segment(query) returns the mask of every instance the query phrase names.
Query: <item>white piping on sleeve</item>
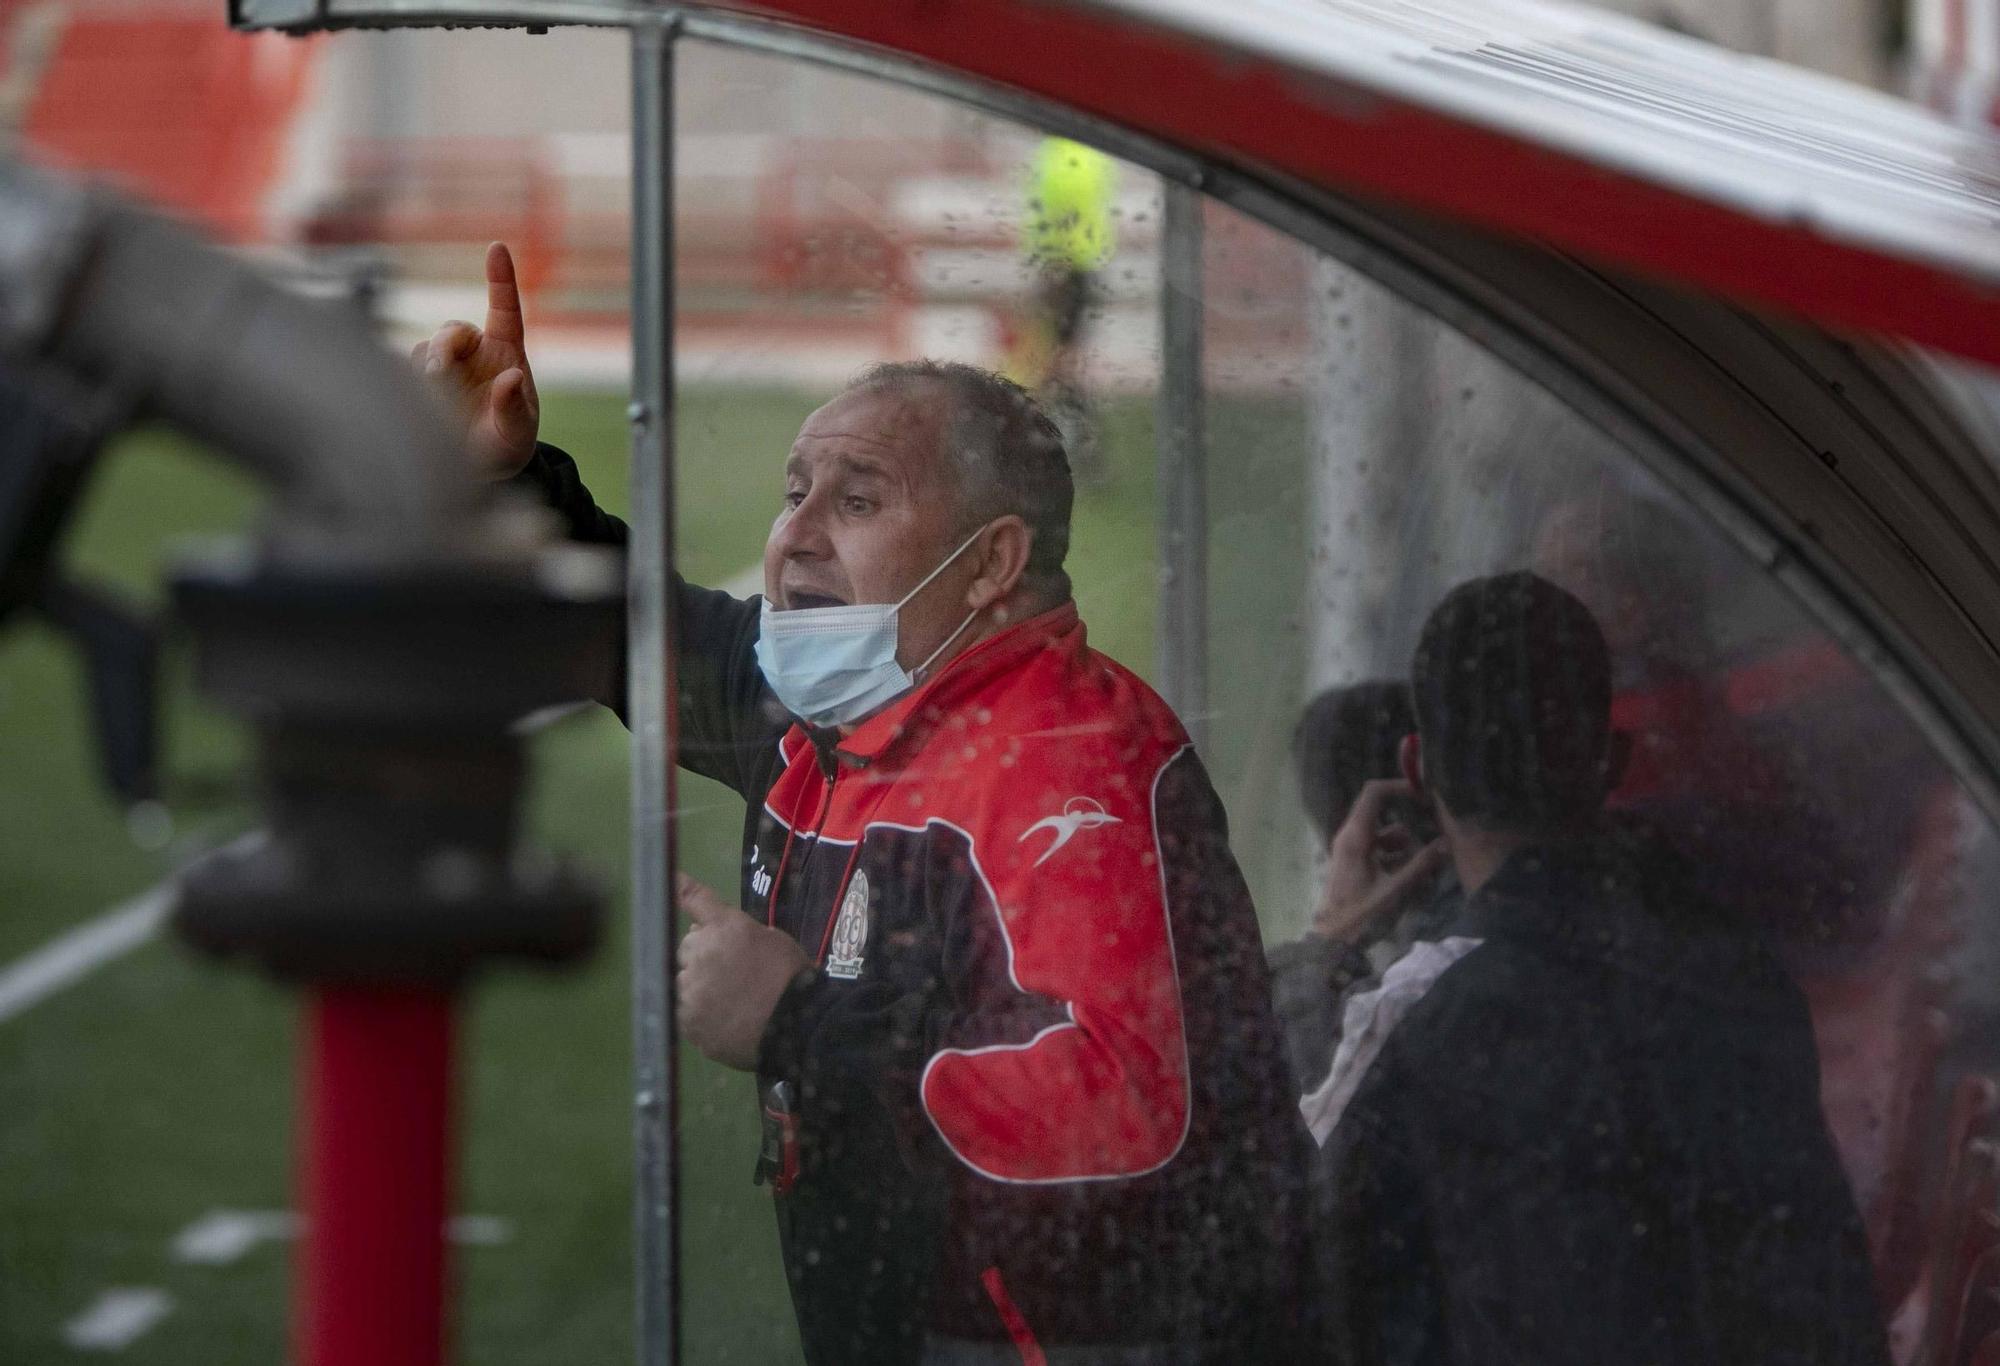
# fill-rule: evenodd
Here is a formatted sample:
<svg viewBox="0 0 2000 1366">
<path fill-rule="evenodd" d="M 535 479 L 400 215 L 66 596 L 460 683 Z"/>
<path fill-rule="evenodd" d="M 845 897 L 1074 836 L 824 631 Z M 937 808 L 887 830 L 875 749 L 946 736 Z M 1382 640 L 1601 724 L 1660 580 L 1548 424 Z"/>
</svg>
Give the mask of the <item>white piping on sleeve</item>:
<svg viewBox="0 0 2000 1366">
<path fill-rule="evenodd" d="M 920 834 L 932 826 L 941 826 L 954 832 L 965 841 L 968 859 L 992 908 L 1006 953 L 1009 982 L 1024 994 L 1033 994 L 1021 984 L 1015 969 L 1015 949 L 1004 920 L 997 895 L 980 862 L 973 837 L 968 831 L 946 818 L 933 816 L 926 819 L 923 825 L 915 826 L 888 821 L 871 821 L 863 828 L 862 835 L 864 841 L 869 831 L 880 828 Z M 1023 1047 L 1027 1045 L 1005 1045 L 1004 1047 Z"/>
<path fill-rule="evenodd" d="M 1002 1052 L 1025 1052 L 1059 1031 L 1081 1028 L 1074 1023 L 1074 1005 L 1064 1002 L 1072 1022 L 1048 1026 L 1024 1043 L 992 1045 L 969 1049 L 943 1049 L 927 1062 L 919 1081 L 919 1099 L 926 1117 L 952 1154 L 979 1175 L 1003 1184 L 1048 1185 L 1130 1179 L 1150 1174 L 1168 1165 L 1183 1149 L 1190 1129 L 1193 1105 L 1190 1056 L 1166 877 L 1166 861 L 1160 839 L 1158 812 L 1159 786 L 1165 772 L 1193 746 L 1185 743 L 1161 764 L 1152 783 L 1149 810 L 1160 888 L 1160 902 L 1173 975 L 1176 1021 L 1181 1033 L 1182 1060 L 1183 1126 L 1171 1149 L 1160 1160 L 1141 1169 L 1032 1178 L 1010 1177 L 984 1168 L 961 1151 L 939 1123 L 925 1096 L 931 1071 L 946 1057 L 970 1057 Z M 1014 973 L 1013 948 L 998 901 L 979 864 L 970 834 L 949 822 L 934 817 L 927 824 L 944 824 L 965 837 L 973 866 L 986 890 L 1008 951 L 1009 975 L 1015 986 L 1025 992 Z M 921 827 L 898 826 L 912 831 Z"/>
</svg>

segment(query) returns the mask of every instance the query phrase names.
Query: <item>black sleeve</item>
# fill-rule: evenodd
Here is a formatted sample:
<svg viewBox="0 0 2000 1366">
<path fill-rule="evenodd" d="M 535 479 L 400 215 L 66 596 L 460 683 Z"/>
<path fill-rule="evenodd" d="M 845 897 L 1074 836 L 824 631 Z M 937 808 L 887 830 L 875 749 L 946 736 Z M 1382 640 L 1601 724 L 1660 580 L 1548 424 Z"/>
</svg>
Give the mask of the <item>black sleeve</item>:
<svg viewBox="0 0 2000 1366">
<path fill-rule="evenodd" d="M 1287 1056 L 1301 1092 L 1315 1088 L 1327 1075 L 1340 1038 L 1346 1001 L 1356 985 L 1370 978 L 1373 968 L 1367 956 L 1352 946 L 1318 934 L 1306 934 L 1298 940 L 1273 946 L 1268 952 L 1274 1010 L 1283 1032 Z"/>
<path fill-rule="evenodd" d="M 764 797 L 762 778 L 771 768 L 763 752 L 782 735 L 791 722 L 765 684 L 754 654 L 761 613 L 761 599 L 738 600 L 723 592 L 690 585 L 676 573 L 674 580 L 680 719 L 679 762 L 691 771 L 724 783 L 754 803 Z M 571 457 L 556 447 L 538 443 L 535 455 L 510 484 L 533 494 L 558 514 L 570 539 L 584 543 L 626 548 L 630 531 L 623 521 L 597 506 Z M 599 699 L 626 720 L 626 647 L 621 641 L 619 666 L 611 695 Z"/>
<path fill-rule="evenodd" d="M 573 458 L 561 449 L 540 442 L 528 464 L 508 482 L 511 486 L 530 493 L 557 513 L 563 521 L 567 538 L 580 543 L 626 547 L 630 533 L 624 521 L 598 507 L 582 479 Z"/>
<path fill-rule="evenodd" d="M 680 718 L 679 763 L 690 770 L 726 784 L 754 804 L 763 801 L 775 763 L 775 747 L 792 722 L 765 682 L 754 653 L 761 619 L 761 596 L 741 601 L 721 591 L 689 585 L 677 573 L 674 577 Z"/>
<path fill-rule="evenodd" d="M 1333 1346 L 1331 1360 L 1341 1366 L 1392 1366 L 1444 1359 L 1445 1344 L 1440 1332 L 1442 1305 L 1421 1185 L 1410 1165 L 1409 1118 L 1399 1100 L 1408 1078 L 1392 1037 L 1347 1106 L 1319 1156 L 1313 1186 L 1318 1244 L 1318 1282 L 1325 1297 Z"/>
</svg>

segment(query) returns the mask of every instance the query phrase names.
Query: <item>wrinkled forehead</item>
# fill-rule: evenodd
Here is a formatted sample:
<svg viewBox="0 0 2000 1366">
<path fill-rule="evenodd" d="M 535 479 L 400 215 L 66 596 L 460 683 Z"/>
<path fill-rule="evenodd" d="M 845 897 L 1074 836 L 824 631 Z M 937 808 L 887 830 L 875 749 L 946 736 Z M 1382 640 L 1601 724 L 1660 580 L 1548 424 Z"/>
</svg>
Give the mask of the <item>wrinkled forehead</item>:
<svg viewBox="0 0 2000 1366">
<path fill-rule="evenodd" d="M 787 456 L 787 468 L 818 469 L 836 465 L 877 474 L 920 491 L 937 489 L 948 473 L 944 468 L 946 404 L 934 385 L 914 383 L 852 390 L 837 396 L 807 417 Z"/>
</svg>

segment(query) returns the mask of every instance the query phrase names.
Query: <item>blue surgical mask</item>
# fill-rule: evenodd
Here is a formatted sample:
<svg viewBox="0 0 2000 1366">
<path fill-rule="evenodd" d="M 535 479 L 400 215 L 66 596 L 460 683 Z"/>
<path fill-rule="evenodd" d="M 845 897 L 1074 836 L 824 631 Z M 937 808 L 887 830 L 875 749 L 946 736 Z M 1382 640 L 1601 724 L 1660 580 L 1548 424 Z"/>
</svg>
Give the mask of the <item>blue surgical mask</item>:
<svg viewBox="0 0 2000 1366">
<path fill-rule="evenodd" d="M 822 728 L 854 723 L 887 705 L 916 685 L 917 678 L 975 620 L 975 609 L 914 671 L 905 671 L 897 661 L 899 611 L 978 539 L 982 526 L 897 603 L 849 605 L 779 611 L 766 598 L 755 648 L 759 668 L 782 704 L 793 714 Z"/>
</svg>

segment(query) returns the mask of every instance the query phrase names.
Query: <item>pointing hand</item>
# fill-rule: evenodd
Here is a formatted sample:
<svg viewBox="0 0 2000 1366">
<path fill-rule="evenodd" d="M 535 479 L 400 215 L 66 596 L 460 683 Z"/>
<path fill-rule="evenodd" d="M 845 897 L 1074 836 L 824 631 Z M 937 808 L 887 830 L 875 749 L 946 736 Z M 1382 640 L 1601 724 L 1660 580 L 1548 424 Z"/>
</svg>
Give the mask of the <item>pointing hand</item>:
<svg viewBox="0 0 2000 1366">
<path fill-rule="evenodd" d="M 465 435 L 482 475 L 497 480 L 516 474 L 533 455 L 539 424 L 539 401 L 525 349 L 524 320 L 513 260 L 507 246 L 496 241 L 488 249 L 485 265 L 488 301 L 484 329 L 462 321 L 449 321 L 412 350 L 412 361 L 421 376 L 441 390 L 463 416 Z"/>
</svg>

